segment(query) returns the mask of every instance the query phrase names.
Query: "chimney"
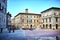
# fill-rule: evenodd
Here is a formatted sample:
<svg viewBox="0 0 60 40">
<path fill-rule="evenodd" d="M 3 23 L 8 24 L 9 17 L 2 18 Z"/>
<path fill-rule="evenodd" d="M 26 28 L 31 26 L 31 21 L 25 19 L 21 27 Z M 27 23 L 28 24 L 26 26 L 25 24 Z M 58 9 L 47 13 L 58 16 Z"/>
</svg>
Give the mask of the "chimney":
<svg viewBox="0 0 60 40">
<path fill-rule="evenodd" d="M 25 13 L 28 13 L 28 9 L 25 9 Z"/>
</svg>

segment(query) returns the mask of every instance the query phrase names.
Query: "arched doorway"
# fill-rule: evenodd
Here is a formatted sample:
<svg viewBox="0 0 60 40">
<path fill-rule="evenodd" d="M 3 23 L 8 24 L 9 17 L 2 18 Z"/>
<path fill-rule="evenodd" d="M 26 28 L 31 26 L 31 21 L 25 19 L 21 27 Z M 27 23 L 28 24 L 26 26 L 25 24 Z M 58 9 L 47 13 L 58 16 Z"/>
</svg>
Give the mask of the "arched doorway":
<svg viewBox="0 0 60 40">
<path fill-rule="evenodd" d="M 52 25 L 50 23 L 49 27 L 50 25 L 50 29 L 52 29 Z"/>
<path fill-rule="evenodd" d="M 56 29 L 58 29 L 58 24 L 56 24 Z"/>
<path fill-rule="evenodd" d="M 48 24 L 46 24 L 46 30 L 48 28 Z"/>
</svg>

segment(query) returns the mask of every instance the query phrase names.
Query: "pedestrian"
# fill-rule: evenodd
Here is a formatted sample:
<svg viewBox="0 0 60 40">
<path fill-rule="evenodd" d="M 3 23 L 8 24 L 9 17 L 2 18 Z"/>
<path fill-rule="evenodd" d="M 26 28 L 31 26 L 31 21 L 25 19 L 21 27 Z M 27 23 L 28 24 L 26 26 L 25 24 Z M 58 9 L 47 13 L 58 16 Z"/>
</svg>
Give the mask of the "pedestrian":
<svg viewBox="0 0 60 40">
<path fill-rule="evenodd" d="M 13 31 L 14 33 L 14 29 L 13 27 Z"/>
<path fill-rule="evenodd" d="M 30 30 L 33 30 L 32 25 L 30 25 Z"/>
<path fill-rule="evenodd" d="M 14 29 L 15 31 L 14 24 L 12 28 L 13 32 L 15 32 Z"/>
<path fill-rule="evenodd" d="M 8 28 L 10 34 L 11 31 L 11 27 Z"/>
</svg>

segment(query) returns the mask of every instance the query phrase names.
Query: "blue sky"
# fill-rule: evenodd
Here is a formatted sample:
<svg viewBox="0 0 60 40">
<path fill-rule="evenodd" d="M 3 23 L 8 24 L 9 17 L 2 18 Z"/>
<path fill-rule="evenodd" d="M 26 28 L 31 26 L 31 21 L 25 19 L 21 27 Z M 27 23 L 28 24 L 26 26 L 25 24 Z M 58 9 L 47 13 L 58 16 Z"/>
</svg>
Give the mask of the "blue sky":
<svg viewBox="0 0 60 40">
<path fill-rule="evenodd" d="M 8 0 L 7 3 L 7 13 L 8 11 L 12 14 L 12 18 L 13 17 L 19 13 L 22 12 L 24 12 L 27 7 L 29 10 L 29 12 L 33 13 L 37 13 L 38 14 L 42 11 L 51 7 L 60 7 L 60 0 Z"/>
</svg>

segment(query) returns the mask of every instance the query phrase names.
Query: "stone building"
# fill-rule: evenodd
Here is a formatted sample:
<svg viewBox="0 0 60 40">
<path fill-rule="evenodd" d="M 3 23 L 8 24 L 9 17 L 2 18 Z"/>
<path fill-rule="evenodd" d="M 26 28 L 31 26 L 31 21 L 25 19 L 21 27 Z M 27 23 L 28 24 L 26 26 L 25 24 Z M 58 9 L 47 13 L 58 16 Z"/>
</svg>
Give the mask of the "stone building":
<svg viewBox="0 0 60 40">
<path fill-rule="evenodd" d="M 6 21 L 6 26 L 7 28 L 11 28 L 11 15 L 8 11 Z"/>
<path fill-rule="evenodd" d="M 60 29 L 60 8 L 55 7 L 51 7 L 51 8 L 45 10 L 41 12 L 42 18 L 43 23 L 42 28 L 47 29 Z"/>
<path fill-rule="evenodd" d="M 6 28 L 6 16 L 7 4 L 7 0 L 0 0 L 0 27 L 1 31 Z"/>
<path fill-rule="evenodd" d="M 34 29 L 42 27 L 41 26 L 41 20 L 42 22 L 41 15 L 40 14 L 30 13 L 28 13 L 28 9 L 25 9 L 25 13 L 21 13 L 17 14 L 14 18 L 15 18 L 14 22 L 15 20 L 15 27 L 23 29 L 26 29 L 24 28 L 28 29 L 32 27 Z"/>
</svg>

